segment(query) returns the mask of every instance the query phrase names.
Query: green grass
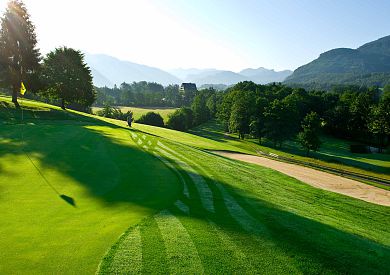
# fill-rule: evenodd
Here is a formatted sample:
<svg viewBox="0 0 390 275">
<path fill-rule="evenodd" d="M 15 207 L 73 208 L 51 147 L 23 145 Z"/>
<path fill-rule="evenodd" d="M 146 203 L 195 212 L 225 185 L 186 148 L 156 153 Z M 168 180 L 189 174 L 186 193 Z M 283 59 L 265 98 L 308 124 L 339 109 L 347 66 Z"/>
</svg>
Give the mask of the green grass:
<svg viewBox="0 0 390 275">
<path fill-rule="evenodd" d="M 170 206 L 169 211 L 150 217 L 136 227 L 141 233 L 142 247 L 138 253 L 146 254 L 141 267 L 142 273 L 183 273 L 183 268 L 189 272 L 196 270 L 208 274 L 229 274 L 233 273 L 250 274 L 261 272 L 267 274 L 316 273 L 340 273 L 365 274 L 386 273 L 390 271 L 387 262 L 390 258 L 390 231 L 387 226 L 390 220 L 386 207 L 371 204 L 344 196 L 314 188 L 272 170 L 229 160 L 164 138 L 147 136 L 143 139 L 139 133 L 135 139 L 140 146 L 148 144 L 146 151 L 157 152 L 166 158 L 181 176 L 189 191 L 189 196 L 183 194 L 178 198 L 182 203 Z M 101 266 L 100 273 L 121 272 L 123 263 L 131 263 L 129 257 L 122 257 L 121 266 L 111 260 L 123 255 L 123 250 L 119 249 L 126 236 L 134 233 L 131 227 L 128 232 L 115 244 L 105 257 Z M 206 198 L 212 200 L 213 208 L 208 207 L 203 200 L 208 192 L 212 195 Z M 177 242 L 182 245 L 173 245 L 174 236 L 181 236 Z M 165 235 L 170 235 L 172 239 L 166 239 Z M 154 250 L 151 258 L 151 246 Z M 200 269 L 199 260 L 203 264 Z"/>
<path fill-rule="evenodd" d="M 199 126 L 191 130 L 191 133 L 239 148 L 237 151 L 241 150 L 245 150 L 255 154 L 259 151 L 263 152 L 267 154 L 272 153 L 285 157 L 333 168 L 374 176 L 382 178 L 390 179 L 390 154 L 356 154 L 350 153 L 349 148 L 350 142 L 326 136 L 321 137 L 323 144 L 318 152 L 311 152 L 308 158 L 305 152 L 296 141 L 289 141 L 284 144 L 282 148 L 273 148 L 271 144 L 266 142 L 261 145 L 258 144 L 258 140 L 253 139 L 239 140 L 234 134 L 226 135 L 221 124 L 214 120 Z"/>
<path fill-rule="evenodd" d="M 85 115 L 34 102 L 26 102 L 25 123 L 21 124 L 20 111 L 12 108 L 8 98 L 0 98 L 0 206 L 2 210 L 2 225 L 0 229 L 0 273 L 75 273 L 80 274 L 103 273 L 126 273 L 137 271 L 145 274 L 190 273 L 227 274 L 235 273 L 246 274 L 262 273 L 267 274 L 331 274 L 338 273 L 361 274 L 390 274 L 390 218 L 388 208 L 315 188 L 273 170 L 224 158 L 210 153 L 204 149 L 229 150 L 249 153 L 254 151 L 252 144 L 218 136 L 209 138 L 136 123 L 132 131 L 125 127 L 125 122 Z M 75 199 L 76 208 L 60 198 L 59 193 Z"/>
<path fill-rule="evenodd" d="M 0 113 L 2 122 L 0 130 L 0 203 L 2 222 L 0 229 L 0 274 L 29 273 L 51 274 L 58 273 L 90 274 L 95 272 L 100 261 L 107 250 L 128 227 L 172 203 L 179 191 L 178 181 L 174 174 L 159 161 L 136 146 L 130 137 L 129 131 L 116 126 L 45 105 L 27 101 L 23 103 L 26 126 L 20 124 L 20 110 L 12 109 L 8 98 L 2 98 Z M 75 200 L 76 208 L 59 197 L 61 193 Z"/>
<path fill-rule="evenodd" d="M 134 118 L 136 120 L 140 118 L 143 115 L 149 112 L 155 112 L 161 115 L 165 123 L 167 122 L 169 114 L 173 113 L 176 109 L 177 108 L 172 108 L 166 107 L 168 108 L 160 107 L 144 107 L 146 108 L 140 107 L 132 107 L 120 106 L 117 108 L 120 108 L 122 112 L 126 113 L 129 110 L 133 112 Z M 93 113 L 95 113 L 99 110 L 103 108 L 100 107 L 93 107 L 92 109 Z"/>
</svg>

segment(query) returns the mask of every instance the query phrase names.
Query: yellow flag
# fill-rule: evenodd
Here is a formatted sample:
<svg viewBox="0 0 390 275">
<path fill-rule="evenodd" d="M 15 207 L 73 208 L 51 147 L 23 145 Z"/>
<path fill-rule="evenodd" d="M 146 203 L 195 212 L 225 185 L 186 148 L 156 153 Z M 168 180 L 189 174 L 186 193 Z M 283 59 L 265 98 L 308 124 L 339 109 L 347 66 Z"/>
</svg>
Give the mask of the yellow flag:
<svg viewBox="0 0 390 275">
<path fill-rule="evenodd" d="M 23 82 L 21 82 L 20 94 L 23 95 L 25 94 L 26 90 L 26 89 Z"/>
</svg>

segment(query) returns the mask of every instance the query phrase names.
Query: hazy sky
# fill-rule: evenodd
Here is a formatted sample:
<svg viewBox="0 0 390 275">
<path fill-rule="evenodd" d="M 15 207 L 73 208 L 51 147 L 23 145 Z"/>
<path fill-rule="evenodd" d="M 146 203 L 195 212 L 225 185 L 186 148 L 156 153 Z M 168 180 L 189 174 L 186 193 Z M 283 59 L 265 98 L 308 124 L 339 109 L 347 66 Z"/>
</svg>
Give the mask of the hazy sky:
<svg viewBox="0 0 390 275">
<path fill-rule="evenodd" d="M 390 21 L 388 17 L 390 10 L 390 0 L 239 0 L 142 0 L 137 1 L 125 0 L 24 0 L 36 28 L 41 52 L 46 53 L 56 47 L 64 45 L 76 48 L 88 53 L 105 53 L 125 60 L 162 68 L 217 68 L 237 71 L 249 67 L 262 67 L 278 69 L 292 69 L 309 62 L 322 52 L 337 47 L 348 47 L 355 48 L 364 43 L 390 34 Z M 6 0 L 0 0 L 0 12 L 5 10 Z"/>
</svg>

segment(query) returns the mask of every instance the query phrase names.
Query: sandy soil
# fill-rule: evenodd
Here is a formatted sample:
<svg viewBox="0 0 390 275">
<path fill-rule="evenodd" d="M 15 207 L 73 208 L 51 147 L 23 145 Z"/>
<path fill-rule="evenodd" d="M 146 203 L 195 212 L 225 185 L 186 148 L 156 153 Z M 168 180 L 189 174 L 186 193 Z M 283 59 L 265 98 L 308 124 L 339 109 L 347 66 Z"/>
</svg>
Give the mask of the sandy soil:
<svg viewBox="0 0 390 275">
<path fill-rule="evenodd" d="M 390 206 L 390 191 L 379 188 L 353 180 L 302 166 L 294 164 L 286 163 L 262 157 L 221 151 L 214 151 L 214 153 L 233 159 L 256 164 L 276 170 L 315 187 L 345 195 L 373 203 L 386 206 Z"/>
</svg>

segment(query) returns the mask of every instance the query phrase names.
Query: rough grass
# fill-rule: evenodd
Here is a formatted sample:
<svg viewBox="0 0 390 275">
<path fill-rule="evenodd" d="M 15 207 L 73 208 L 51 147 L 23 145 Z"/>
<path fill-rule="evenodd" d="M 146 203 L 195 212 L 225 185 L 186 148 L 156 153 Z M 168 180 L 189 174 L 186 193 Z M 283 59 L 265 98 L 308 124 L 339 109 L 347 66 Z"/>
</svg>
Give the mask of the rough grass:
<svg viewBox="0 0 390 275">
<path fill-rule="evenodd" d="M 324 166 L 378 177 L 390 179 L 390 154 L 358 154 L 350 153 L 349 146 L 351 142 L 326 136 L 321 137 L 323 144 L 318 152 L 312 152 L 308 158 L 305 152 L 296 141 L 289 141 L 284 144 L 282 148 L 273 148 L 271 144 L 266 142 L 261 145 L 259 145 L 257 140 L 251 139 L 247 139 L 243 141 L 239 140 L 235 135 L 225 135 L 223 125 L 214 120 L 191 130 L 191 133 L 207 138 L 248 151 L 254 154 L 259 151 L 266 153 L 273 153 L 278 155 Z"/>
<path fill-rule="evenodd" d="M 162 117 L 165 123 L 167 122 L 169 114 L 173 113 L 176 109 L 177 108 L 172 108 L 166 107 L 168 108 L 160 107 L 132 107 L 121 106 L 117 107 L 122 110 L 121 111 L 125 113 L 130 110 L 131 112 L 132 110 L 135 120 L 139 119 L 141 116 L 149 112 L 154 112 L 159 113 Z M 103 109 L 100 107 L 93 107 L 92 110 L 95 115 L 98 110 Z"/>
</svg>

